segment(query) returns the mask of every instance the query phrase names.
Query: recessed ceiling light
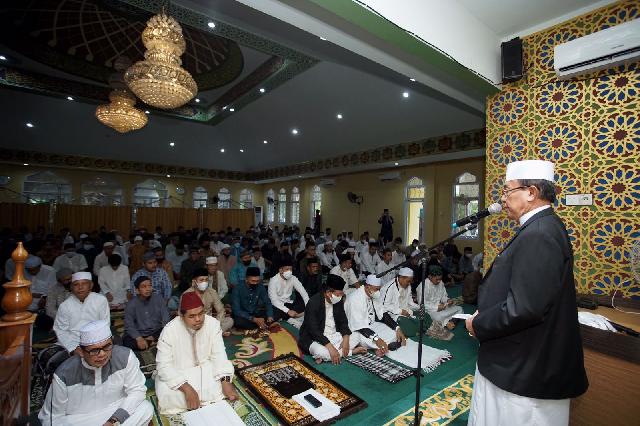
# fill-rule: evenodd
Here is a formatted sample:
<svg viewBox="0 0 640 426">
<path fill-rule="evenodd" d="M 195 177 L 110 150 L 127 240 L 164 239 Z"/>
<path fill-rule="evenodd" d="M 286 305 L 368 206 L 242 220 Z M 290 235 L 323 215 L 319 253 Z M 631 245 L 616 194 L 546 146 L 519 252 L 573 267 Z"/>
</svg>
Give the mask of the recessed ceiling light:
<svg viewBox="0 0 640 426">
<path fill-rule="evenodd" d="M 397 162 L 395 162 L 394 165 L 397 166 L 400 164 Z"/>
<path fill-rule="evenodd" d="M 223 110 L 225 110 L 229 107 L 227 106 L 225 106 L 224 105 Z"/>
<path fill-rule="evenodd" d="M 207 26 L 212 29 L 216 27 L 214 26 L 216 26 L 214 22 L 211 21 L 207 23 Z"/>
<path fill-rule="evenodd" d="M 195 102 L 198 103 L 200 102 L 200 99 L 199 98 L 195 98 Z"/>
<path fill-rule="evenodd" d="M 339 113 L 339 114 L 336 115 L 336 118 L 340 120 L 343 118 L 343 115 Z"/>
<path fill-rule="evenodd" d="M 67 96 L 67 100 L 72 101 L 74 100 L 74 98 L 70 96 Z"/>
<path fill-rule="evenodd" d="M 222 147 L 220 150 L 221 153 L 224 153 L 225 151 L 224 147 L 223 149 Z"/>
<path fill-rule="evenodd" d="M 318 37 L 321 39 L 319 40 L 326 41 L 327 39 L 323 37 Z"/>
<path fill-rule="evenodd" d="M 169 146 L 174 147 L 175 146 L 175 142 L 171 142 L 170 141 Z"/>
<path fill-rule="evenodd" d="M 230 108 L 229 111 L 231 112 L 235 112 L 235 109 L 234 108 Z"/>
<path fill-rule="evenodd" d="M 23 163 L 23 166 L 27 166 L 30 164 L 28 163 Z"/>
<path fill-rule="evenodd" d="M 150 111 L 148 110 L 143 111 L 146 113 L 144 114 L 148 114 L 146 115 L 150 114 Z"/>
<path fill-rule="evenodd" d="M 298 175 L 298 178 L 302 178 L 302 176 L 300 175 Z"/>
<path fill-rule="evenodd" d="M 172 176 L 169 174 L 167 174 L 166 177 L 169 178 Z"/>
<path fill-rule="evenodd" d="M 260 93 L 265 93 L 265 89 L 263 88 L 261 88 L 259 89 Z"/>
<path fill-rule="evenodd" d="M 291 132 L 293 135 L 297 135 L 299 133 L 298 129 L 295 128 L 291 130 Z"/>
<path fill-rule="evenodd" d="M 29 128 L 33 128 L 34 126 L 32 123 L 28 122 L 27 121 L 26 126 Z"/>
<path fill-rule="evenodd" d="M 263 140 L 263 144 L 268 144 L 268 141 L 267 140 Z"/>
<path fill-rule="evenodd" d="M 7 60 L 7 57 L 3 55 L 0 55 L 0 60 L 4 60 L 3 61 Z"/>
<path fill-rule="evenodd" d="M 417 80 L 414 78 L 410 78 L 410 81 L 414 82 Z"/>
<path fill-rule="evenodd" d="M 244 153 L 244 150 L 242 149 L 238 150 L 242 153 Z"/>
<path fill-rule="evenodd" d="M 409 92 L 405 92 L 407 91 L 403 92 L 402 96 L 404 97 L 402 98 L 408 98 L 409 96 Z"/>
</svg>

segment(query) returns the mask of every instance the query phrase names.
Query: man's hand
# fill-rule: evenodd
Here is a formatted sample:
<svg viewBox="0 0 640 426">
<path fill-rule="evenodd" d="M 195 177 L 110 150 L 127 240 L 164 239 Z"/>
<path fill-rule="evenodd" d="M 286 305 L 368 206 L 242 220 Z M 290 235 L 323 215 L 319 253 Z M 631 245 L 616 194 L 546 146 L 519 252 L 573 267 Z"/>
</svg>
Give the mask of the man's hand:
<svg viewBox="0 0 640 426">
<path fill-rule="evenodd" d="M 144 337 L 140 336 L 136 338 L 136 344 L 139 350 L 144 350 L 148 349 L 148 343 Z"/>
<path fill-rule="evenodd" d="M 349 349 L 350 345 L 349 340 L 349 335 L 344 335 L 342 341 L 341 346 L 342 352 L 342 356 L 346 357 L 349 356 Z"/>
<path fill-rule="evenodd" d="M 231 382 L 222 381 L 221 383 L 222 391 L 225 397 L 226 398 L 230 401 L 234 401 L 238 399 L 238 395 L 235 390 L 235 388 Z"/>
<path fill-rule="evenodd" d="M 398 327 L 396 331 L 396 337 L 397 341 L 401 343 L 402 347 L 406 345 L 406 337 L 400 328 Z"/>
<path fill-rule="evenodd" d="M 449 299 L 447 302 L 447 306 L 450 306 L 454 304 L 454 300 L 453 299 Z"/>
<path fill-rule="evenodd" d="M 270 324 L 274 322 L 274 321 L 273 317 L 268 317 L 267 320 L 267 324 Z"/>
<path fill-rule="evenodd" d="M 412 314 L 408 311 L 403 309 L 401 312 L 401 315 L 406 317 L 410 317 L 411 315 Z"/>
<path fill-rule="evenodd" d="M 187 409 L 192 410 L 200 408 L 200 401 L 199 396 L 197 393 L 189 383 L 185 383 L 178 388 L 184 394 L 186 401 Z"/>
<path fill-rule="evenodd" d="M 361 284 L 358 280 L 357 282 L 352 285 L 357 289 L 359 289 L 361 285 Z"/>
<path fill-rule="evenodd" d="M 256 317 L 254 317 L 254 323 L 261 329 L 266 329 L 267 327 L 264 318 Z"/>
<path fill-rule="evenodd" d="M 477 309 L 476 312 L 470 317 L 465 320 L 465 325 L 468 331 L 471 336 L 476 337 L 474 329 L 472 324 L 473 320 L 478 313 Z"/>
<path fill-rule="evenodd" d="M 110 304 L 113 300 L 113 295 L 109 292 L 105 294 L 105 296 L 107 299 Z"/>
<path fill-rule="evenodd" d="M 294 318 L 297 317 L 298 313 L 297 312 L 293 310 L 289 310 L 287 313 L 290 318 Z"/>
<path fill-rule="evenodd" d="M 340 355 L 339 353 L 333 345 L 334 344 L 329 343 L 324 346 L 328 349 L 331 358 L 331 362 L 335 365 L 339 364 L 340 362 Z"/>
<path fill-rule="evenodd" d="M 127 300 L 129 300 L 129 301 L 133 298 L 133 294 L 131 292 L 127 292 Z"/>
<path fill-rule="evenodd" d="M 380 356 L 381 356 L 389 352 L 388 345 L 383 339 L 379 338 L 374 342 L 378 348 L 379 349 L 375 352 Z"/>
<path fill-rule="evenodd" d="M 436 310 L 440 311 L 444 310 L 446 305 L 441 303 L 438 305 L 438 309 Z"/>
</svg>

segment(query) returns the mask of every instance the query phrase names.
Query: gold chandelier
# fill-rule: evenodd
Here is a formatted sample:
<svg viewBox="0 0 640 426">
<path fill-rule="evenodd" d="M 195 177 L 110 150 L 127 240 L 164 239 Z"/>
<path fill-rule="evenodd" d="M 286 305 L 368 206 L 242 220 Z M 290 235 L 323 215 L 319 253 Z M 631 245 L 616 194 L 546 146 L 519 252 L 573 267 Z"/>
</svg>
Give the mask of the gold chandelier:
<svg viewBox="0 0 640 426">
<path fill-rule="evenodd" d="M 165 14 L 163 10 L 159 15 L 155 15 L 147 22 L 147 26 L 142 34 L 142 39 L 147 50 L 144 55 L 145 60 L 137 62 L 126 71 L 124 78 L 128 86 L 137 97 L 147 104 L 162 109 L 172 109 L 184 105 L 196 96 L 198 88 L 190 73 L 182 68 L 180 56 L 184 53 L 186 46 L 182 33 L 181 27 L 175 19 Z"/>
<path fill-rule="evenodd" d="M 96 118 L 103 124 L 116 130 L 121 133 L 125 133 L 134 130 L 140 129 L 146 125 L 148 120 L 147 115 L 142 111 L 134 107 L 136 100 L 134 96 L 126 89 L 115 89 L 109 95 L 110 103 L 97 106 L 95 114 Z"/>
</svg>

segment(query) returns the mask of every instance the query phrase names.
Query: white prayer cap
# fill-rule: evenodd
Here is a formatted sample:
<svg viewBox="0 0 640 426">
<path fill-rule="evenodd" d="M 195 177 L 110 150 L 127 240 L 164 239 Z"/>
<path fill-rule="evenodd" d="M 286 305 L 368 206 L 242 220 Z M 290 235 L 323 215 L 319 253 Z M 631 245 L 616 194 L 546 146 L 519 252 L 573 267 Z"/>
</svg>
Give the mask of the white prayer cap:
<svg viewBox="0 0 640 426">
<path fill-rule="evenodd" d="M 369 243 L 374 243 L 377 241 L 373 238 L 370 238 L 369 241 Z"/>
<path fill-rule="evenodd" d="M 72 275 L 71 281 L 74 282 L 82 280 L 87 280 L 91 281 L 92 277 L 90 272 L 77 272 L 73 274 Z"/>
<path fill-rule="evenodd" d="M 546 180 L 551 182 L 555 182 L 554 173 L 554 163 L 542 160 L 525 160 L 521 161 L 516 161 L 507 165 L 505 181 L 528 179 L 536 180 L 541 179 Z"/>
<path fill-rule="evenodd" d="M 325 245 L 327 244 L 332 245 L 333 241 L 331 240 L 327 240 L 326 242 L 325 240 Z"/>
<path fill-rule="evenodd" d="M 109 247 L 113 247 L 114 245 L 114 243 L 109 241 L 110 242 L 106 242 L 103 244 L 103 248 Z"/>
<path fill-rule="evenodd" d="M 32 255 L 29 255 L 24 264 L 25 269 L 26 268 L 35 268 L 41 265 L 42 261 L 40 257 Z"/>
<path fill-rule="evenodd" d="M 102 342 L 112 337 L 109 322 L 105 320 L 98 320 L 87 323 L 80 330 L 80 346 L 89 346 L 97 343 Z"/>
<path fill-rule="evenodd" d="M 350 241 L 349 243 L 349 247 L 355 247 L 356 245 L 357 244 L 353 241 Z"/>
<path fill-rule="evenodd" d="M 399 276 L 409 277 L 413 277 L 414 275 L 414 273 L 412 269 L 405 267 L 399 269 Z"/>
<path fill-rule="evenodd" d="M 421 253 L 420 250 L 417 249 L 415 250 L 411 253 L 411 257 L 417 256 Z"/>
<path fill-rule="evenodd" d="M 206 258 L 206 263 L 207 265 L 212 264 L 217 264 L 218 262 L 217 257 L 211 256 Z"/>
<path fill-rule="evenodd" d="M 67 235 L 64 239 L 63 241 L 63 245 L 69 244 L 73 244 L 75 242 L 73 237 L 71 235 Z"/>
<path fill-rule="evenodd" d="M 135 236 L 134 239 L 134 241 L 142 241 L 143 239 L 142 237 L 138 235 L 139 236 Z"/>
<path fill-rule="evenodd" d="M 88 238 L 88 235 L 85 233 L 81 234 L 80 234 L 79 238 L 81 239 L 85 239 Z"/>
<path fill-rule="evenodd" d="M 228 244 L 223 244 L 221 248 L 221 250 L 228 249 L 230 248 L 230 245 Z"/>
<path fill-rule="evenodd" d="M 346 249 L 342 252 L 345 253 L 355 253 L 355 249 L 351 247 L 350 247 Z"/>
<path fill-rule="evenodd" d="M 380 287 L 382 284 L 381 279 L 375 276 L 375 274 L 369 274 L 366 279 L 366 284 L 377 287 Z"/>
</svg>

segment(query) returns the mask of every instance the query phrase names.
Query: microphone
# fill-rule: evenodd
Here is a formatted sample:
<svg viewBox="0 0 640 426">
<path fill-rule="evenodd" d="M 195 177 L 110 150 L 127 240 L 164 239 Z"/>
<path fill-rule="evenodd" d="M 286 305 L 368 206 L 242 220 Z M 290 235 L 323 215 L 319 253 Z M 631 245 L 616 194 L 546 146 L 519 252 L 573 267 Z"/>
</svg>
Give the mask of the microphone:
<svg viewBox="0 0 640 426">
<path fill-rule="evenodd" d="M 483 218 L 492 214 L 496 214 L 501 212 L 502 208 L 501 204 L 497 203 L 493 203 L 489 207 L 474 214 L 461 219 L 452 224 L 454 228 L 463 226 L 469 223 L 478 223 L 479 219 Z"/>
</svg>

